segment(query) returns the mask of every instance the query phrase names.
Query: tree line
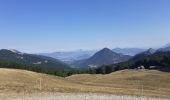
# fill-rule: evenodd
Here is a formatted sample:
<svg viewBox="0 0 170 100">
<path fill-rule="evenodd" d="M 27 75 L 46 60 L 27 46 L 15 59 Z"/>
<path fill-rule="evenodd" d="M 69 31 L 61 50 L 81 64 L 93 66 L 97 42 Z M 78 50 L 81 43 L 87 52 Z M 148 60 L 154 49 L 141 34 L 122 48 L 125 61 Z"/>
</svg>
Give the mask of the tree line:
<svg viewBox="0 0 170 100">
<path fill-rule="evenodd" d="M 131 60 L 124 62 L 116 64 L 110 65 L 104 65 L 100 67 L 96 68 L 81 69 L 75 68 L 59 69 L 59 68 L 44 66 L 37 66 L 21 63 L 8 61 L 2 60 L 0 60 L 0 68 L 9 68 L 20 69 L 32 71 L 40 73 L 50 74 L 53 75 L 65 77 L 75 74 L 108 74 L 115 71 L 126 69 L 133 69 L 141 65 L 142 65 L 147 69 L 149 69 L 149 66 L 159 66 L 166 67 L 170 66 L 170 52 L 158 52 L 154 54 L 146 57 L 140 58 L 139 60 L 135 61 Z"/>
</svg>

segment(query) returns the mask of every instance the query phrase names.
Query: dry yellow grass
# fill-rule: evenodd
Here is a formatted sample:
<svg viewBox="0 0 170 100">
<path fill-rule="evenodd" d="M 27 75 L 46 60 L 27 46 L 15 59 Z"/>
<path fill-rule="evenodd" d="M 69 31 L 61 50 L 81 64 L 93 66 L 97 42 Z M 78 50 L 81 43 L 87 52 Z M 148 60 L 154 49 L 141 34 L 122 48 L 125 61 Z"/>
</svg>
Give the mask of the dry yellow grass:
<svg viewBox="0 0 170 100">
<path fill-rule="evenodd" d="M 136 95 L 155 96 L 162 97 L 166 97 L 170 98 L 170 73 L 163 72 L 154 70 L 142 70 L 138 71 L 134 70 L 122 70 L 124 71 L 120 71 L 105 75 L 91 75 L 87 74 L 81 75 L 74 75 L 66 78 L 69 80 L 73 82 L 77 82 L 77 83 L 90 86 L 107 87 L 108 89 L 109 90 L 104 90 L 111 93 L 125 94 Z"/>
<path fill-rule="evenodd" d="M 36 93 L 32 94 L 19 94 L 15 95 L 17 94 L 4 95 L 0 95 L 0 100 L 169 100 L 167 99 L 157 98 L 149 97 L 145 97 L 133 96 L 121 95 L 105 94 L 89 93 L 39 93 L 35 94 Z"/>
<path fill-rule="evenodd" d="M 65 78 L 49 75 L 32 72 L 23 70 L 11 69 L 6 69 L 0 68 L 0 94 L 11 93 L 30 93 L 28 94 L 34 93 L 47 92 L 56 93 L 60 92 L 61 93 L 78 93 L 82 92 L 101 93 L 120 94 L 127 95 L 135 95 L 154 96 L 161 97 L 170 98 L 170 73 L 168 73 L 157 71 L 133 71 L 127 70 L 115 72 L 107 75 L 91 75 L 85 74 L 79 75 L 75 75 Z"/>
</svg>

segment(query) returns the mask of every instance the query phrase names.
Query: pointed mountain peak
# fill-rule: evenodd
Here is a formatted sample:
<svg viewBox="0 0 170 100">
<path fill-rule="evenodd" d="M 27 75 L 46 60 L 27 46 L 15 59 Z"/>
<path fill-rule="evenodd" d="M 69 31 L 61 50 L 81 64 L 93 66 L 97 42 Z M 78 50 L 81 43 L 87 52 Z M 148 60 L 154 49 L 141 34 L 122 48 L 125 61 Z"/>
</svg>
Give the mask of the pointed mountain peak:
<svg viewBox="0 0 170 100">
<path fill-rule="evenodd" d="M 114 52 L 108 48 L 104 48 L 101 50 L 99 51 L 111 51 Z"/>
<path fill-rule="evenodd" d="M 150 48 L 149 47 L 148 52 L 152 53 L 155 53 L 156 50 L 152 48 Z"/>
<path fill-rule="evenodd" d="M 107 55 L 118 54 L 114 52 L 108 48 L 103 48 L 103 49 L 97 52 L 96 54 L 105 55 Z"/>
<path fill-rule="evenodd" d="M 96 66 L 106 65 L 122 62 L 127 60 L 131 57 L 130 56 L 124 55 L 117 53 L 114 52 L 108 48 L 103 48 L 103 49 L 94 54 L 93 56 L 86 60 L 82 63 L 82 66 L 91 67 L 95 67 L 93 66 L 97 67 Z"/>
<path fill-rule="evenodd" d="M 148 54 L 148 55 L 152 54 L 156 52 L 156 50 L 152 48 L 149 48 L 148 50 L 144 52 L 144 54 Z"/>
</svg>

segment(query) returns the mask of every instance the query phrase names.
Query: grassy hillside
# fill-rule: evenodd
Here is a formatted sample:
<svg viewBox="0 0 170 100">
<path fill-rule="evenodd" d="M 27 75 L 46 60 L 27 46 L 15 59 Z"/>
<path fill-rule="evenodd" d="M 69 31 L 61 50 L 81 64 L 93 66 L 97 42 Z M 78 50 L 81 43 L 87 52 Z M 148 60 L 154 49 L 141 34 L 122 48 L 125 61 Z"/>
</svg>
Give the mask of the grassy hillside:
<svg viewBox="0 0 170 100">
<path fill-rule="evenodd" d="M 163 72 L 152 70 L 139 71 L 131 70 L 122 70 L 124 71 L 120 71 L 105 75 L 92 75 L 88 74 L 80 75 L 75 75 L 68 77 L 69 80 L 77 83 L 86 85 L 91 86 L 107 87 L 107 89 L 105 91 L 112 93 L 128 94 L 135 95 L 140 95 L 157 96 L 166 97 L 170 97 L 170 73 Z"/>
<path fill-rule="evenodd" d="M 170 98 L 170 73 L 168 73 L 157 71 L 133 71 L 127 70 L 116 72 L 106 75 L 88 75 L 90 74 L 75 75 L 65 78 L 43 74 L 33 72 L 29 71 L 13 69 L 6 69 L 0 68 L 0 93 L 29 93 L 46 92 L 50 92 L 57 93 L 55 92 L 72 93 L 88 92 L 97 93 L 105 93 L 118 94 L 133 95 L 137 95 L 154 96 Z"/>
</svg>

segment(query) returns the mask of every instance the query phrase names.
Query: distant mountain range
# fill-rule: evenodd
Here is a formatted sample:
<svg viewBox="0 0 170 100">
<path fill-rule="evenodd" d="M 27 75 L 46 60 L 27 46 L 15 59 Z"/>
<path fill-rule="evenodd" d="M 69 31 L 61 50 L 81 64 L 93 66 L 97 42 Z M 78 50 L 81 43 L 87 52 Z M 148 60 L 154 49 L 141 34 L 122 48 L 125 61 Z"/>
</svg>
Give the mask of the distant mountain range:
<svg viewBox="0 0 170 100">
<path fill-rule="evenodd" d="M 113 51 L 117 53 L 121 53 L 121 54 L 134 56 L 135 55 L 145 51 L 147 49 L 134 48 L 114 48 Z"/>
<path fill-rule="evenodd" d="M 165 48 L 161 48 L 157 50 L 152 49 L 144 50 L 146 49 L 134 48 L 116 48 L 112 50 L 105 48 L 97 52 L 97 50 L 88 50 L 90 51 L 81 50 L 66 52 L 58 52 L 50 53 L 32 54 L 28 54 L 20 52 L 16 50 L 10 50 L 4 49 L 0 50 L 0 60 L 3 60 L 15 62 L 23 64 L 31 65 L 36 66 L 45 66 L 52 67 L 65 68 L 69 68 L 69 66 L 81 68 L 82 67 L 95 67 L 104 65 L 108 65 L 122 62 L 126 61 L 130 59 L 134 61 L 140 60 L 139 59 L 155 53 L 155 52 L 162 51 L 160 52 L 170 51 L 170 43 L 163 47 Z M 131 56 L 133 55 L 134 57 Z"/>
<path fill-rule="evenodd" d="M 107 48 L 105 48 L 101 50 L 96 53 L 91 57 L 87 59 L 73 62 L 72 65 L 77 67 L 81 67 L 85 68 L 86 66 L 86 68 L 91 67 L 97 67 L 103 65 L 107 65 L 115 63 L 124 62 L 122 61 L 127 61 L 131 56 L 121 54 L 114 52 L 111 50 Z"/>
<path fill-rule="evenodd" d="M 42 55 L 47 56 L 57 59 L 58 59 L 69 64 L 70 63 L 77 60 L 81 60 L 89 58 L 96 52 L 98 51 L 94 50 L 88 50 L 90 51 L 86 50 L 79 50 L 75 51 L 71 51 L 65 52 L 60 52 L 46 53 L 41 53 L 38 55 Z"/>
<path fill-rule="evenodd" d="M 157 50 L 157 51 L 153 49 L 150 49 L 145 52 L 139 54 L 135 56 L 131 59 L 128 61 L 123 63 L 127 63 L 131 65 L 128 65 L 129 67 L 134 68 L 142 65 L 146 67 L 145 68 L 149 69 L 151 66 L 155 66 L 155 68 L 157 68 L 161 69 L 165 67 L 169 69 L 170 69 L 170 51 L 161 51 Z"/>
<path fill-rule="evenodd" d="M 59 52 L 42 54 L 42 55 L 22 53 L 22 52 L 15 50 L 1 49 L 0 52 L 0 67 L 7 68 L 13 68 L 29 70 L 33 71 L 38 72 L 56 75 L 62 76 L 66 76 L 71 75 L 74 73 L 88 72 L 97 73 L 103 73 L 107 72 L 108 73 L 119 70 L 126 69 L 133 69 L 143 65 L 145 68 L 149 68 L 151 66 L 155 66 L 161 68 L 167 67 L 165 68 L 168 68 L 164 70 L 170 70 L 169 65 L 170 67 L 170 46 L 168 45 L 167 45 L 157 50 L 151 48 L 147 50 L 134 48 L 126 48 L 122 49 L 118 48 L 111 50 L 107 48 L 105 48 L 97 52 L 95 50 L 89 51 L 85 51 L 81 50 L 72 52 Z M 95 69 L 85 70 L 77 70 L 77 68 L 83 68 L 87 69 L 89 68 L 93 68 Z M 130 56 L 125 54 L 131 54 L 131 55 L 135 54 L 134 56 Z M 76 69 L 72 69 L 71 67 L 76 67 Z M 58 59 L 62 59 L 63 61 L 58 60 Z M 47 57 L 47 56 L 51 56 L 52 57 Z"/>
<path fill-rule="evenodd" d="M 160 51 L 164 51 L 162 52 L 169 51 L 170 51 L 170 43 L 166 44 L 166 45 L 159 49 L 157 50 Z"/>
<path fill-rule="evenodd" d="M 47 56 L 62 60 L 63 61 L 73 67 L 97 67 L 97 66 L 113 64 L 126 61 L 130 59 L 130 58 L 135 61 L 139 59 L 152 54 L 158 51 L 170 51 L 170 43 L 165 46 L 157 50 L 155 50 L 151 48 L 147 50 L 146 49 L 136 48 L 115 48 L 111 50 L 107 48 L 105 48 L 97 52 L 97 50 L 86 51 L 82 50 L 75 51 L 69 52 L 62 52 L 46 53 L 41 54 Z M 135 57 L 132 57 L 133 56 Z"/>
<path fill-rule="evenodd" d="M 147 69 L 157 69 L 163 71 L 170 72 L 170 50 L 168 51 L 160 51 L 160 49 L 156 50 L 151 48 L 147 50 L 132 57 L 128 60 L 124 62 L 116 63 L 118 64 L 113 64 L 105 66 L 97 67 L 99 68 L 95 69 L 95 72 L 102 74 L 106 73 L 104 72 L 110 73 L 114 71 L 126 69 L 134 69 L 142 66 L 146 68 Z M 163 49 L 167 48 L 166 46 L 165 48 L 161 48 Z"/>
<path fill-rule="evenodd" d="M 66 64 L 56 59 L 49 57 L 38 55 L 23 53 L 16 50 L 11 50 L 4 49 L 0 50 L 0 59 L 1 63 L 2 61 L 10 63 L 14 63 L 33 66 L 38 66 L 51 67 L 61 69 L 69 68 L 69 65 Z"/>
<path fill-rule="evenodd" d="M 158 51 L 164 51 L 162 52 L 169 51 L 170 51 L 170 46 L 168 47 L 158 49 Z"/>
<path fill-rule="evenodd" d="M 79 50 L 75 51 L 61 52 L 45 53 L 41 53 L 38 55 L 42 55 L 50 57 L 61 60 L 62 61 L 68 64 L 69 64 L 75 61 L 88 59 L 89 58 L 93 56 L 98 50 Z M 147 49 L 133 48 L 117 48 L 113 49 L 113 52 L 117 53 L 121 53 L 121 54 L 133 56 L 146 50 Z"/>
<path fill-rule="evenodd" d="M 132 62 L 140 60 L 155 53 L 156 52 L 158 51 L 156 50 L 151 48 L 147 50 L 136 55 L 131 58 L 130 61 L 134 61 Z"/>
</svg>

